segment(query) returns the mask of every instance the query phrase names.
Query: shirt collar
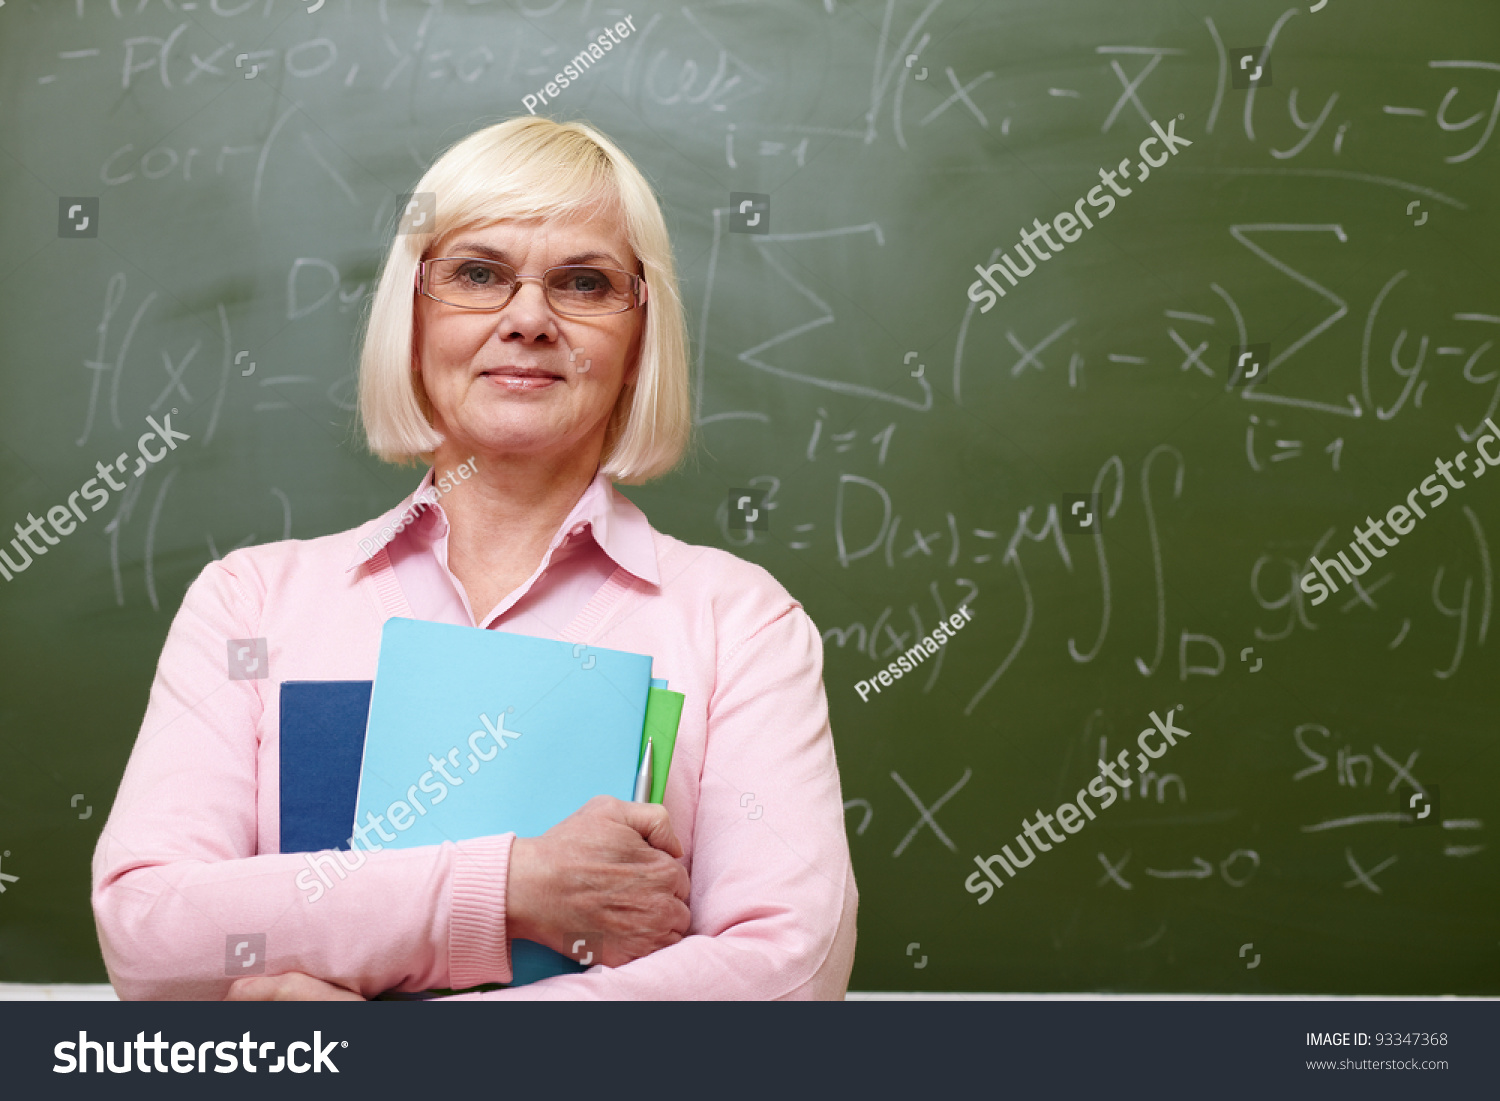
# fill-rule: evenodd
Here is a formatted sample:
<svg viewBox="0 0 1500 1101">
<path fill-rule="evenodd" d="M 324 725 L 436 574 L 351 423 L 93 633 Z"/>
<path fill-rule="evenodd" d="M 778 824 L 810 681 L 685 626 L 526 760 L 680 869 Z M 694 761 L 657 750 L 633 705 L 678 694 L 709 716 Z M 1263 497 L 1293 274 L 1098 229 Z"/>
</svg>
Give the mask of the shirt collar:
<svg viewBox="0 0 1500 1101">
<path fill-rule="evenodd" d="M 549 554 L 571 535 L 591 534 L 595 542 L 616 565 L 654 586 L 661 583 L 652 528 L 642 511 L 614 487 L 608 476 L 599 470 L 552 538 Z M 355 569 L 388 543 L 420 535 L 433 540 L 448 532 L 448 521 L 441 504 L 442 493 L 434 489 L 435 471 L 430 468 L 412 494 L 381 516 L 355 530 L 354 559 L 346 571 Z"/>
</svg>

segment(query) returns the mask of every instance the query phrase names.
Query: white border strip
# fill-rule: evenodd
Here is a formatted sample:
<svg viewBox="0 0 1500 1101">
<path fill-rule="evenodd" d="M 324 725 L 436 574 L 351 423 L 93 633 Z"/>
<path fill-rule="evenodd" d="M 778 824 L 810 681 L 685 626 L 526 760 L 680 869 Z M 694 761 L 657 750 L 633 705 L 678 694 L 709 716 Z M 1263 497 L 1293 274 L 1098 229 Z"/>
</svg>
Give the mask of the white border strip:
<svg viewBox="0 0 1500 1101">
<path fill-rule="evenodd" d="M 1079 993 L 933 993 L 911 992 L 861 992 L 851 991 L 846 994 L 847 1001 L 1078 1001 L 1158 1002 L 1181 1001 L 1298 1002 L 1350 1002 L 1363 1001 L 1386 1002 L 1459 1002 L 1463 1001 L 1484 1002 L 1500 1000 L 1495 997 L 1446 995 L 1327 995 L 1305 994 L 1273 995 L 1243 994 L 1173 994 L 1085 992 Z"/>
<path fill-rule="evenodd" d="M 7 1001 L 118 1001 L 118 997 L 110 984 L 38 984 L 0 983 L 0 1002 Z"/>
<path fill-rule="evenodd" d="M 847 1001 L 1114 1001 L 1118 1002 L 1217 1001 L 1265 1002 L 1358 1001 L 1401 1002 L 1483 1002 L 1500 1000 L 1494 997 L 1443 995 L 1420 996 L 1338 995 L 1168 994 L 1066 993 L 938 993 L 883 991 L 849 991 L 846 996 Z M 119 1001 L 110 984 L 34 984 L 0 983 L 0 1001 Z"/>
</svg>

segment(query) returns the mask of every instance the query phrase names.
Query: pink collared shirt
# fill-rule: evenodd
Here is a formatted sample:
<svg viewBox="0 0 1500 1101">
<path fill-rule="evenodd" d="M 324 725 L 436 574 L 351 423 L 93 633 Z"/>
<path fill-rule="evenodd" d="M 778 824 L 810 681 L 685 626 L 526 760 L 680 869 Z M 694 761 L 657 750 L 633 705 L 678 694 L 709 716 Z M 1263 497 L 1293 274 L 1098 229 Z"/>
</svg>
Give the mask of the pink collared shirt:
<svg viewBox="0 0 1500 1101">
<path fill-rule="evenodd" d="M 505 907 L 511 833 L 430 847 L 371 852 L 314 901 L 296 879 L 311 874 L 302 854 L 281 854 L 279 843 L 279 684 L 285 680 L 373 680 L 384 620 L 402 615 L 652 654 L 653 673 L 687 696 L 664 799 L 692 882 L 690 932 L 681 942 L 626 964 L 468 997 L 516 999 L 838 999 L 844 996 L 853 962 L 857 902 L 824 687 L 821 636 L 799 604 L 764 569 L 715 548 L 688 545 L 654 530 L 640 511 L 598 473 L 558 531 L 534 575 L 478 620 L 447 564 L 448 523 L 440 502 L 411 509 L 432 482 L 432 472 L 396 509 L 350 532 L 246 548 L 208 565 L 188 590 L 165 643 L 143 725 L 94 857 L 93 903 L 104 960 L 121 998 L 222 998 L 237 973 L 230 943 L 264 933 L 265 974 L 303 971 L 370 996 L 388 990 L 458 989 L 511 979 Z M 225 656 L 231 640 L 266 640 L 268 676 L 233 680 Z"/>
</svg>

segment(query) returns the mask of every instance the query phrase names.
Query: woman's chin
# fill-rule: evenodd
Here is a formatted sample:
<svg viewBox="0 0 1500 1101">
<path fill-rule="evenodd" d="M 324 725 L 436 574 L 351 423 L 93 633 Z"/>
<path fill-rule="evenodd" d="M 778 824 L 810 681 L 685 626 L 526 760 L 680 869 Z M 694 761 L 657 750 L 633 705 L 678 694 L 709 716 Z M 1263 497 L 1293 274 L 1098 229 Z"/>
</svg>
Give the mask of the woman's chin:
<svg viewBox="0 0 1500 1101">
<path fill-rule="evenodd" d="M 565 434 L 550 426 L 539 426 L 534 423 L 513 424 L 497 424 L 492 421 L 460 434 L 472 449 L 480 449 L 492 454 L 517 456 L 536 455 L 567 448 L 570 442 Z"/>
</svg>

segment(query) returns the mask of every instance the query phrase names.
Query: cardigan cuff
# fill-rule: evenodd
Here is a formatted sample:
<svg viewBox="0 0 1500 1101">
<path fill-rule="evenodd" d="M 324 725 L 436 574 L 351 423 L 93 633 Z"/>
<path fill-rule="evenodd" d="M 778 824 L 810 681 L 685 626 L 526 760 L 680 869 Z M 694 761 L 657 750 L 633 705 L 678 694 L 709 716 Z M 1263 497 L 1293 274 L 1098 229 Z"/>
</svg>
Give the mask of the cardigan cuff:
<svg viewBox="0 0 1500 1101">
<path fill-rule="evenodd" d="M 515 833 L 455 842 L 449 934 L 449 983 L 452 989 L 460 990 L 485 983 L 509 983 L 512 978 L 506 910 L 507 886 L 510 855 Z"/>
</svg>

